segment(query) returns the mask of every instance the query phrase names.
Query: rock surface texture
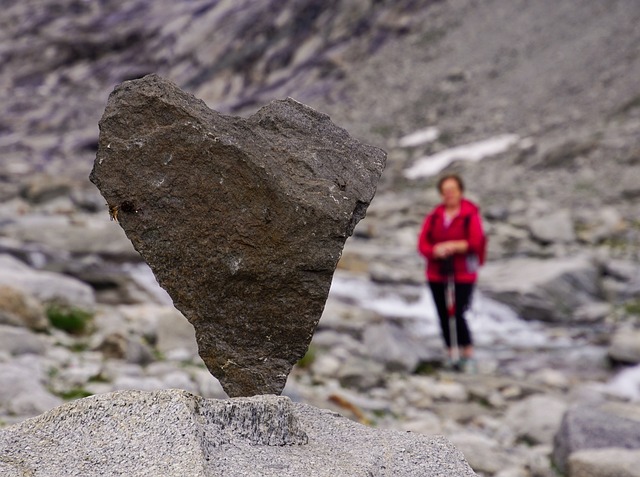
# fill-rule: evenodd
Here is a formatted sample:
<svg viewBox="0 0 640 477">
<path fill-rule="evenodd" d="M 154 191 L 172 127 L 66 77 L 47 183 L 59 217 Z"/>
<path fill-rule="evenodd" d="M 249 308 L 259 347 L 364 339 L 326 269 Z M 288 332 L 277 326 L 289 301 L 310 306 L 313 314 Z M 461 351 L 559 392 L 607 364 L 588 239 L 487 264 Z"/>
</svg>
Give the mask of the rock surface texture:
<svg viewBox="0 0 640 477">
<path fill-rule="evenodd" d="M 640 449 L 640 435 L 638 431 L 640 424 L 640 407 L 634 404 L 622 403 L 607 403 L 596 407 L 578 406 L 573 407 L 565 414 L 560 428 L 555 437 L 554 446 L 554 461 L 561 470 L 565 469 L 569 458 L 574 452 L 609 448 Z"/>
<path fill-rule="evenodd" d="M 122 84 L 112 92 L 100 125 L 99 148 L 91 178 L 108 202 L 111 211 L 179 309 L 195 327 L 201 357 L 231 397 L 281 392 L 293 364 L 304 355 L 323 309 L 333 274 L 345 241 L 366 211 L 387 158 L 382 150 L 358 142 L 332 123 L 329 117 L 291 99 L 273 102 L 247 119 L 228 117 L 211 110 L 201 101 L 158 76 L 152 75 Z"/>
<path fill-rule="evenodd" d="M 367 428 L 329 411 L 302 404 L 294 404 L 286 397 L 264 396 L 226 400 L 203 399 L 178 389 L 154 392 L 126 391 L 92 397 L 64 405 L 37 417 L 0 431 L 0 472 L 3 476 L 40 475 L 69 476 L 73 475 L 186 476 L 260 475 L 265 476 L 409 476 L 471 476 L 475 475 L 462 456 L 445 438 Z"/>
<path fill-rule="evenodd" d="M 591 449 L 576 452 L 572 454 L 569 460 L 569 477 L 640 477 L 640 450 L 634 450 L 615 448 L 604 448 L 595 450 Z"/>
<path fill-rule="evenodd" d="M 550 260 L 539 260 L 528 258 L 517 258 L 489 264 L 484 268 L 479 282 L 487 295 L 512 307 L 525 319 L 555 322 L 569 322 L 576 319 L 573 312 L 580 307 L 591 304 L 600 299 L 598 270 L 587 255 Z"/>
</svg>

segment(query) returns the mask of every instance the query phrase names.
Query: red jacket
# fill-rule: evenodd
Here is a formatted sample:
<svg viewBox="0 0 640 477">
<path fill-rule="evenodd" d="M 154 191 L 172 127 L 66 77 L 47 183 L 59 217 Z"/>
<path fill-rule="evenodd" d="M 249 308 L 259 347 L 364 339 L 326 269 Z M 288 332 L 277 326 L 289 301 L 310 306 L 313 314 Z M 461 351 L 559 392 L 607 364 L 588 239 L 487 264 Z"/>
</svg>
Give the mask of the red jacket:
<svg viewBox="0 0 640 477">
<path fill-rule="evenodd" d="M 463 283 L 474 283 L 477 278 L 477 260 L 470 259 L 473 255 L 478 256 L 483 245 L 484 235 L 479 209 L 475 204 L 468 200 L 462 199 L 459 215 L 454 218 L 448 227 L 444 227 L 444 204 L 437 206 L 425 219 L 418 241 L 418 250 L 427 260 L 426 276 L 428 281 L 445 282 L 449 279 L 442 260 L 435 259 L 433 255 L 433 248 L 435 244 L 446 241 L 455 240 L 466 240 L 468 244 L 468 252 L 464 254 L 454 254 L 453 259 L 453 272 L 455 281 Z"/>
</svg>

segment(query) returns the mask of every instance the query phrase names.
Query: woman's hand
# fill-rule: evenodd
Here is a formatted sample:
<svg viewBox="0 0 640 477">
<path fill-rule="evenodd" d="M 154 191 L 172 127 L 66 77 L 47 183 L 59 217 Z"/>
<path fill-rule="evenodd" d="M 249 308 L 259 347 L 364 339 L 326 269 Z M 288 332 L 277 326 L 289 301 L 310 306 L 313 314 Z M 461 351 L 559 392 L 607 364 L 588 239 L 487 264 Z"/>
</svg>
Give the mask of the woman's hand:
<svg viewBox="0 0 640 477">
<path fill-rule="evenodd" d="M 433 249 L 433 253 L 436 258 L 441 259 L 446 258 L 457 253 L 465 253 L 468 249 L 468 242 L 465 240 L 459 240 L 455 241 L 449 241 L 441 242 L 435 245 Z"/>
<path fill-rule="evenodd" d="M 438 259 L 443 259 L 448 257 L 454 253 L 453 248 L 450 244 L 452 242 L 442 242 L 435 245 L 433 250 L 434 256 Z"/>
</svg>

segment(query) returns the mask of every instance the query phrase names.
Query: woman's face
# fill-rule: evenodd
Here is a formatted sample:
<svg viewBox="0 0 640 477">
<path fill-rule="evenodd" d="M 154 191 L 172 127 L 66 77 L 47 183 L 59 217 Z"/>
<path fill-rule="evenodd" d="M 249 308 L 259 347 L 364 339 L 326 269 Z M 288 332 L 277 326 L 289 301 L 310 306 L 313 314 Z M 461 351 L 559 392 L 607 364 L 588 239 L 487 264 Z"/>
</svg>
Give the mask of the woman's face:
<svg viewBox="0 0 640 477">
<path fill-rule="evenodd" d="M 459 206 L 461 202 L 462 196 L 462 191 L 461 191 L 457 181 L 454 179 L 447 179 L 442 183 L 441 192 L 442 199 L 445 206 L 449 208 L 455 208 Z"/>
</svg>

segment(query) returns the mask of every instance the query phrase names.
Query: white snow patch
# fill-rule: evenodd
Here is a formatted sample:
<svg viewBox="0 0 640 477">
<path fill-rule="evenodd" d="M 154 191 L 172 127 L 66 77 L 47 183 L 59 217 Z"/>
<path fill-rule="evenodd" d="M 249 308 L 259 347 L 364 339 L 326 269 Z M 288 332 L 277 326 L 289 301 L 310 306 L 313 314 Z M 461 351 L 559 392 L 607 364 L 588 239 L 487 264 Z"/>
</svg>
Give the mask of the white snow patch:
<svg viewBox="0 0 640 477">
<path fill-rule="evenodd" d="M 408 179 L 416 179 L 431 176 L 437 174 L 450 164 L 456 160 L 465 161 L 476 162 L 488 157 L 494 156 L 507 150 L 519 141 L 519 136 L 511 134 L 506 134 L 476 142 L 447 149 L 432 155 L 419 158 L 414 165 L 407 169 L 404 174 Z"/>
<path fill-rule="evenodd" d="M 428 127 L 428 128 L 416 131 L 416 132 L 406 135 L 399 139 L 398 143 L 399 147 L 406 147 L 404 148 L 414 147 L 435 141 L 439 136 L 440 133 L 438 129 L 434 127 Z"/>
</svg>

